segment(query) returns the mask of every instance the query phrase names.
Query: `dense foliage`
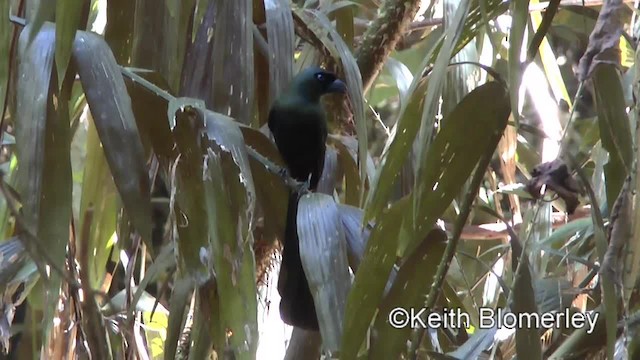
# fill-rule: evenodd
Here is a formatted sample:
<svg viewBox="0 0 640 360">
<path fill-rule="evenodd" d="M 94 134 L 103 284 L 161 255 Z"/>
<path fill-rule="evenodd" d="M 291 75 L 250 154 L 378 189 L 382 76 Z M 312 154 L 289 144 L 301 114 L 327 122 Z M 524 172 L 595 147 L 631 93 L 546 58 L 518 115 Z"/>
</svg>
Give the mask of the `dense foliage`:
<svg viewBox="0 0 640 360">
<path fill-rule="evenodd" d="M 637 117 L 638 81 L 635 68 L 639 10 L 635 1 L 369 0 L 340 1 L 237 0 L 0 0 L 0 81 L 1 127 L 0 232 L 1 346 L 14 358 L 240 358 L 272 358 L 258 347 L 269 330 L 264 314 L 278 312 L 271 288 L 278 270 L 289 190 L 299 188 L 282 170 L 283 163 L 266 124 L 271 105 L 298 71 L 317 64 L 337 74 L 347 84 L 347 97 L 330 95 L 325 101 L 330 133 L 319 190 L 300 198 L 297 221 L 301 258 L 316 303 L 320 333 L 294 329 L 284 358 L 393 358 L 587 358 L 632 359 L 640 356 L 639 313 L 640 236 Z M 486 309 L 512 314 L 551 314 L 598 319 L 590 326 L 567 322 L 555 328 L 487 325 L 482 320 Z M 431 328 L 393 327 L 391 314 L 398 308 L 423 310 L 412 325 L 456 310 L 469 321 Z"/>
</svg>

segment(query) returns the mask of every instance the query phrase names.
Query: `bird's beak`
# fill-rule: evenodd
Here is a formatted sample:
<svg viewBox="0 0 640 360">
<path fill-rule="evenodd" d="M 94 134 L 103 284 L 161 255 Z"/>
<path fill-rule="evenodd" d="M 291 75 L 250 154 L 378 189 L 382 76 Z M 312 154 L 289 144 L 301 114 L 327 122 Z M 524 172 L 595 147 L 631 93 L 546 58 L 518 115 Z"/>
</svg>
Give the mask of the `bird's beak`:
<svg viewBox="0 0 640 360">
<path fill-rule="evenodd" d="M 343 94 L 347 92 L 346 84 L 342 81 L 338 79 L 337 79 L 333 81 L 333 83 L 329 86 L 328 91 L 330 93 L 341 93 Z"/>
</svg>

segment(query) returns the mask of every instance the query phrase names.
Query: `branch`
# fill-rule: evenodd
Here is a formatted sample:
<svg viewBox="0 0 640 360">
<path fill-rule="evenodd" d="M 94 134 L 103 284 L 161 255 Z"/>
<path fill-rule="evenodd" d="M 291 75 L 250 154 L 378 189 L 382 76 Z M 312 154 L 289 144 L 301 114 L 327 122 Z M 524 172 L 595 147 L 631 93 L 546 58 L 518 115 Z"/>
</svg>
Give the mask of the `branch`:
<svg viewBox="0 0 640 360">
<path fill-rule="evenodd" d="M 427 18 L 423 20 L 411 22 L 406 29 L 406 31 L 401 32 L 402 36 L 396 45 L 396 50 L 400 51 L 411 47 L 421 40 L 423 40 L 421 36 L 416 37 L 414 32 L 427 29 L 433 27 L 443 25 L 443 18 L 438 17 L 436 18 Z M 560 7 L 578 6 L 589 7 L 594 7 L 601 6 L 604 1 L 602 0 L 562 0 L 560 3 Z M 538 12 L 545 11 L 549 5 L 548 1 L 543 3 L 533 4 L 529 5 L 529 12 Z M 373 25 L 371 22 L 365 19 L 355 18 L 354 21 L 355 26 L 362 29 L 369 28 Z M 635 0 L 624 0 L 621 2 L 628 4 L 632 4 Z M 364 79 L 364 71 L 361 70 Z"/>
<path fill-rule="evenodd" d="M 420 0 L 386 0 L 379 9 L 380 16 L 376 18 L 364 35 L 362 44 L 356 52 L 356 58 L 362 76 L 364 93 L 371 85 L 378 74 L 389 55 L 395 48 L 398 42 L 409 24 L 415 17 L 421 2 Z"/>
<path fill-rule="evenodd" d="M 509 236 L 506 225 L 502 223 L 487 223 L 489 224 L 473 225 L 466 225 L 463 229 L 461 238 L 471 240 L 494 240 L 504 238 Z M 553 213 L 552 218 L 552 227 L 555 229 L 564 225 L 570 221 L 576 220 L 590 216 L 590 209 L 586 208 L 579 209 L 573 214 L 567 217 L 564 213 Z M 445 229 L 450 233 L 453 229 L 453 224 L 447 223 L 445 225 Z M 521 224 L 516 224 L 513 228 L 516 232 L 520 229 Z"/>
<path fill-rule="evenodd" d="M 304 185 L 291 177 L 285 168 L 280 167 L 248 145 L 245 145 L 248 155 L 263 165 L 267 171 L 282 178 L 285 185 L 291 189 L 297 191 L 303 191 L 302 186 Z M 151 82 L 142 77 L 137 74 L 130 68 L 120 66 L 121 72 L 123 76 L 138 84 L 144 89 L 170 103 L 176 99 L 173 95 L 157 86 Z"/>
</svg>

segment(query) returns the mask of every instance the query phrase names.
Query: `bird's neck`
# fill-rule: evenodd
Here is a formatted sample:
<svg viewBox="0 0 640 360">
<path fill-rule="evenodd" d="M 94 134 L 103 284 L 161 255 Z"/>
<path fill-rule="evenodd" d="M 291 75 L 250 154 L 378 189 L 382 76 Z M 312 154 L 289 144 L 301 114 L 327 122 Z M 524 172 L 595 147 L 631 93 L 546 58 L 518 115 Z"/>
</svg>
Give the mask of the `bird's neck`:
<svg viewBox="0 0 640 360">
<path fill-rule="evenodd" d="M 319 99 L 315 100 L 308 97 L 303 94 L 297 93 L 290 93 L 285 96 L 280 97 L 279 101 L 278 101 L 280 105 L 285 107 L 302 108 L 306 109 L 308 111 L 323 111 L 323 107 Z"/>
<path fill-rule="evenodd" d="M 320 104 L 320 99 L 322 95 L 313 89 L 308 87 L 300 86 L 302 87 L 294 87 L 288 91 L 288 97 L 295 99 L 300 102 L 305 102 L 309 104 Z"/>
</svg>

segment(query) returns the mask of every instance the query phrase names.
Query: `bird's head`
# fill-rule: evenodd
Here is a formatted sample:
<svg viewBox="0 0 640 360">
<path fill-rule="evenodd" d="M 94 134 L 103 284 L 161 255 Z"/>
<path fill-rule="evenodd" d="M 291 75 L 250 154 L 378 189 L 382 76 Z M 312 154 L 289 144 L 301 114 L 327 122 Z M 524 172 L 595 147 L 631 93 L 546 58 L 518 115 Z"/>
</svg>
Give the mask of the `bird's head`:
<svg viewBox="0 0 640 360">
<path fill-rule="evenodd" d="M 297 74 L 293 81 L 291 90 L 311 101 L 318 101 L 323 95 L 333 93 L 346 93 L 347 89 L 345 83 L 336 77 L 336 75 L 318 67 L 310 67 Z"/>
</svg>

